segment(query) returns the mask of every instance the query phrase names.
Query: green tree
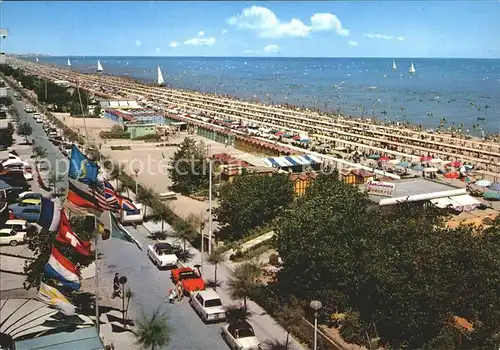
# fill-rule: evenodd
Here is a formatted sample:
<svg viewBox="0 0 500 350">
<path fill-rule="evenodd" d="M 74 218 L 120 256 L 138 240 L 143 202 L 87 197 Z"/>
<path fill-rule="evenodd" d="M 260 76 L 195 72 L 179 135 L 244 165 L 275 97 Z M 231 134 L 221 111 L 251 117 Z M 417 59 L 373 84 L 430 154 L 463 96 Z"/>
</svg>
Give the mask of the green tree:
<svg viewBox="0 0 500 350">
<path fill-rule="evenodd" d="M 30 124 L 26 122 L 18 124 L 17 130 L 17 134 L 25 138 L 26 143 L 28 143 L 28 137 L 32 135 L 32 128 Z"/>
<path fill-rule="evenodd" d="M 135 200 L 143 205 L 144 214 L 144 218 L 146 218 L 147 214 L 147 207 L 153 208 L 152 207 L 154 206 L 156 195 L 154 191 L 150 188 L 144 188 L 141 186 L 138 187 L 138 192 L 136 196 Z"/>
<path fill-rule="evenodd" d="M 197 143 L 193 138 L 186 137 L 180 145 L 178 149 L 174 154 L 170 161 L 170 167 L 168 170 L 169 176 L 173 183 L 172 189 L 183 194 L 192 194 L 198 191 L 208 188 L 208 181 L 209 177 L 208 170 L 209 169 L 207 161 L 206 162 L 207 153 L 205 145 L 201 142 Z"/>
<path fill-rule="evenodd" d="M 186 261 L 188 255 L 186 249 L 186 243 L 191 240 L 195 239 L 198 234 L 197 232 L 198 218 L 195 214 L 191 214 L 183 221 L 185 222 L 180 223 L 178 229 L 171 235 L 175 238 L 183 242 L 183 261 Z"/>
<path fill-rule="evenodd" d="M 161 239 L 165 239 L 166 235 L 164 231 L 164 223 L 167 222 L 171 221 L 173 214 L 171 210 L 161 203 L 156 201 L 153 205 L 152 210 L 151 220 L 156 223 L 157 222 L 161 222 L 161 231 L 159 235 Z"/>
<path fill-rule="evenodd" d="M 43 159 L 47 157 L 47 153 L 46 149 L 39 145 L 34 144 L 32 150 L 32 156 L 35 160 L 35 164 L 36 164 L 42 159 Z"/>
<path fill-rule="evenodd" d="M 56 233 L 50 232 L 43 230 L 39 232 L 36 230 L 29 230 L 27 236 L 27 246 L 32 252 L 34 256 L 34 260 L 26 260 L 23 273 L 27 276 L 24 282 L 24 287 L 27 291 L 32 288 L 38 289 L 41 279 L 44 275 L 44 267 L 48 261 L 51 254 L 51 248 L 53 245 L 66 257 L 75 264 L 79 264 L 81 269 L 85 268 L 94 261 L 94 256 L 85 256 L 77 252 L 70 246 L 62 244 L 55 240 Z M 84 232 L 83 228 L 84 216 L 72 217 L 70 221 L 73 231 L 84 241 L 93 240 L 94 234 Z"/>
<path fill-rule="evenodd" d="M 7 129 L 0 129 L 0 149 L 3 147 L 8 147 L 12 146 L 13 142 L 14 127 L 13 126 L 9 121 Z"/>
<path fill-rule="evenodd" d="M 304 314 L 304 308 L 301 304 L 298 299 L 292 297 L 289 303 L 279 310 L 275 315 L 276 318 L 281 325 L 286 329 L 287 333 L 286 340 L 281 348 L 284 350 L 289 350 L 289 338 L 290 334 L 298 330 L 298 326 L 303 322 Z M 278 346 L 273 348 L 277 349 L 281 347 Z"/>
<path fill-rule="evenodd" d="M 167 346 L 170 341 L 170 328 L 167 317 L 165 312 L 162 312 L 160 308 L 158 308 L 149 316 L 144 315 L 137 321 L 136 330 L 134 334 L 136 338 L 136 344 L 140 346 L 143 349 L 149 349 L 153 350 Z"/>
<path fill-rule="evenodd" d="M 102 109 L 100 103 L 97 103 L 94 108 L 93 112 L 93 116 L 96 118 L 100 118 Z"/>
<path fill-rule="evenodd" d="M 213 287 L 214 285 L 214 290 L 216 290 L 218 283 L 217 278 L 217 274 L 218 264 L 222 263 L 225 259 L 224 250 L 220 248 L 216 249 L 212 249 L 211 253 L 208 256 L 208 260 L 207 260 L 210 264 L 214 265 L 214 282 Z"/>
<path fill-rule="evenodd" d="M 231 298 L 236 299 L 242 299 L 245 313 L 247 312 L 247 299 L 251 297 L 255 291 L 257 286 L 257 280 L 262 273 L 262 266 L 254 262 L 245 262 L 237 267 L 234 272 L 233 275 L 227 282 Z"/>
<path fill-rule="evenodd" d="M 240 238 L 251 229 L 263 224 L 268 223 L 282 213 L 285 208 L 293 201 L 294 195 L 293 185 L 289 178 L 286 174 L 276 174 L 271 176 L 265 175 L 244 175 L 236 177 L 232 183 L 225 183 L 220 187 L 219 196 L 219 205 L 215 210 L 215 214 L 221 227 L 218 237 L 225 238 L 231 240 L 236 240 Z"/>
</svg>

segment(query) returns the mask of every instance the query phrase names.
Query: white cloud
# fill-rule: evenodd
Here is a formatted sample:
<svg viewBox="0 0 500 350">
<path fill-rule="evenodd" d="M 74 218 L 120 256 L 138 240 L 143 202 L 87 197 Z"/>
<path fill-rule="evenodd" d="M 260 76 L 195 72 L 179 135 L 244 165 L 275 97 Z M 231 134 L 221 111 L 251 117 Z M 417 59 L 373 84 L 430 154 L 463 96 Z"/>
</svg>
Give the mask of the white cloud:
<svg viewBox="0 0 500 350">
<path fill-rule="evenodd" d="M 326 31 L 335 30 L 338 35 L 345 36 L 349 36 L 349 30 L 343 28 L 341 23 L 337 16 L 330 13 L 315 13 L 311 18 L 311 29 L 314 31 Z"/>
<path fill-rule="evenodd" d="M 140 40 L 136 40 L 135 43 L 136 46 L 140 47 L 142 44 Z"/>
<path fill-rule="evenodd" d="M 263 38 L 299 37 L 307 37 L 311 32 L 324 31 L 330 31 L 335 30 L 337 34 L 345 36 L 349 34 L 348 30 L 342 27 L 340 20 L 334 15 L 329 13 L 317 13 L 312 15 L 310 19 L 311 24 L 307 25 L 299 19 L 293 18 L 289 21 L 282 21 L 277 17 L 273 11 L 265 7 L 257 6 L 252 6 L 244 9 L 240 14 L 228 18 L 228 24 L 234 26 L 238 29 L 248 30 L 253 31 L 258 33 L 258 37 Z"/>
<path fill-rule="evenodd" d="M 358 46 L 358 42 L 350 40 L 349 42 L 348 40 L 348 45 L 352 47 Z"/>
<path fill-rule="evenodd" d="M 404 38 L 403 36 L 398 36 L 396 37 L 384 34 L 372 33 L 363 33 L 364 36 L 370 38 L 386 40 L 391 40 L 396 39 L 403 42 Z"/>
<path fill-rule="evenodd" d="M 223 29 L 221 32 L 222 35 L 225 35 L 228 31 L 228 29 Z"/>
<path fill-rule="evenodd" d="M 169 44 L 170 47 L 175 48 L 179 46 L 180 45 L 179 43 L 175 41 L 171 41 Z"/>
<path fill-rule="evenodd" d="M 160 51 L 160 48 L 156 48 L 155 52 L 156 50 L 156 53 L 160 53 L 161 49 Z"/>
<path fill-rule="evenodd" d="M 203 31 L 199 31 L 197 35 L 199 37 L 200 37 L 204 36 L 205 32 Z"/>
<path fill-rule="evenodd" d="M 245 50 L 241 53 L 246 54 L 258 54 L 261 52 L 257 50 L 245 49 L 247 50 Z"/>
<path fill-rule="evenodd" d="M 189 39 L 183 42 L 187 45 L 202 46 L 212 46 L 215 44 L 216 40 L 216 39 L 212 37 L 206 38 L 201 38 L 197 37 L 195 38 Z"/>
<path fill-rule="evenodd" d="M 275 53 L 279 51 L 279 46 L 275 44 L 271 44 L 264 47 L 264 52 L 271 53 Z"/>
</svg>

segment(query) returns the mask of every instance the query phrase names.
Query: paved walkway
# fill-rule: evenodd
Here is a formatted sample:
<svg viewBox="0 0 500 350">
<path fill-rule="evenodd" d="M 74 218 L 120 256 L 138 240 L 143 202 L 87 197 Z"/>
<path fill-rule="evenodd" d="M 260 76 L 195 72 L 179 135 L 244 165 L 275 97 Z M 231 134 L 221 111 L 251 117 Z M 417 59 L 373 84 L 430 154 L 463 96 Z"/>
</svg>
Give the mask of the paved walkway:
<svg viewBox="0 0 500 350">
<path fill-rule="evenodd" d="M 249 300 L 247 302 L 248 308 L 252 315 L 250 319 L 256 334 L 261 342 L 268 340 L 277 340 L 284 341 L 286 338 L 286 332 L 266 311 L 253 301 Z M 225 305 L 240 303 L 231 299 L 229 291 L 225 282 L 232 276 L 232 270 L 225 264 L 223 263 L 218 265 L 217 275 L 218 281 L 222 282 L 221 287 L 217 288 L 217 291 Z M 201 253 L 187 242 L 186 248 L 194 256 L 184 265 L 193 267 L 198 264 L 202 265 L 202 273 L 206 279 L 213 279 L 215 270 L 213 265 L 208 264 L 205 257 L 203 262 Z M 153 223 L 147 222 L 142 225 L 150 232 L 156 232 L 161 230 L 161 223 Z M 293 338 L 290 349 L 306 349 Z M 165 232 L 174 232 L 173 228 L 165 222 L 164 226 Z M 167 241 L 179 243 L 179 241 L 171 237 L 167 237 Z"/>
</svg>

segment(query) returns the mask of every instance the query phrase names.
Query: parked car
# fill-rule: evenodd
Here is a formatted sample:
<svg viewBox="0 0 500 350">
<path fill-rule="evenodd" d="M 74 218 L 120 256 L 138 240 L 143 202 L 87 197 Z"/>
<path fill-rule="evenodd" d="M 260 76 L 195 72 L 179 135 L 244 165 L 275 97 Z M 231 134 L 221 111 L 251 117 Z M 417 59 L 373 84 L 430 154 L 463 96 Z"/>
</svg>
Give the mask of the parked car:
<svg viewBox="0 0 500 350">
<path fill-rule="evenodd" d="M 7 228 L 4 228 L 0 230 L 0 244 L 9 244 L 12 246 L 16 246 L 20 243 L 23 243 L 25 240 L 26 233 L 21 232 L 17 232 L 11 229 Z"/>
<path fill-rule="evenodd" d="M 24 233 L 26 234 L 29 232 L 27 231 L 36 230 L 38 229 L 33 225 L 32 225 L 25 220 L 17 219 L 10 219 L 5 222 L 3 229 L 10 229 L 16 232 Z"/>
<path fill-rule="evenodd" d="M 222 302 L 219 296 L 215 291 L 209 289 L 207 290 L 201 291 L 191 294 L 189 302 L 193 308 L 200 317 L 204 322 L 217 322 L 225 320 L 226 318 L 225 310 L 223 309 Z"/>
<path fill-rule="evenodd" d="M 185 267 L 183 268 L 177 268 L 171 270 L 171 276 L 172 280 L 176 285 L 179 280 L 181 283 L 184 291 L 188 293 L 194 292 L 196 291 L 205 290 L 205 282 L 202 277 L 191 268 L 189 267 Z"/>
<path fill-rule="evenodd" d="M 41 209 L 41 204 L 40 206 L 41 201 L 38 199 L 26 199 L 18 203 L 9 205 L 9 218 L 23 219 L 29 222 L 37 222 L 40 215 Z"/>
<path fill-rule="evenodd" d="M 40 201 L 42 196 L 40 193 L 29 191 L 24 191 L 26 192 L 21 192 L 19 195 L 19 201 L 21 201 L 25 199 L 40 199 Z"/>
<path fill-rule="evenodd" d="M 238 321 L 233 323 L 222 326 L 221 335 L 231 349 L 246 350 L 261 350 L 262 348 L 260 343 L 258 339 L 255 335 L 254 331 L 252 327 L 248 322 L 244 321 Z"/>
<path fill-rule="evenodd" d="M 160 268 L 165 267 L 176 267 L 178 263 L 178 258 L 176 254 L 175 255 L 175 250 L 173 246 L 169 243 L 165 242 L 156 242 L 158 243 L 149 244 L 147 249 L 147 253 L 148 257 L 152 260 L 154 264 Z"/>
</svg>

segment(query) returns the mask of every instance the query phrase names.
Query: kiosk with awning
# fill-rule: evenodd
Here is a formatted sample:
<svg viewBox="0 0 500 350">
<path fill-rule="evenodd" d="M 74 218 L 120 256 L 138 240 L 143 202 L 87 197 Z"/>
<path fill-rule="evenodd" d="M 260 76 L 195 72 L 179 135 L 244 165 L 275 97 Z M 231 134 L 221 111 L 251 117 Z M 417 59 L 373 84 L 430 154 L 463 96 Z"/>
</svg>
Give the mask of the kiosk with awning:
<svg viewBox="0 0 500 350">
<path fill-rule="evenodd" d="M 311 154 L 305 154 L 303 155 L 295 155 L 280 157 L 276 157 L 262 158 L 262 161 L 268 166 L 285 170 L 289 170 L 293 172 L 302 172 L 306 166 L 310 167 L 314 170 L 319 170 L 322 164 L 322 160 L 315 156 Z"/>
</svg>

